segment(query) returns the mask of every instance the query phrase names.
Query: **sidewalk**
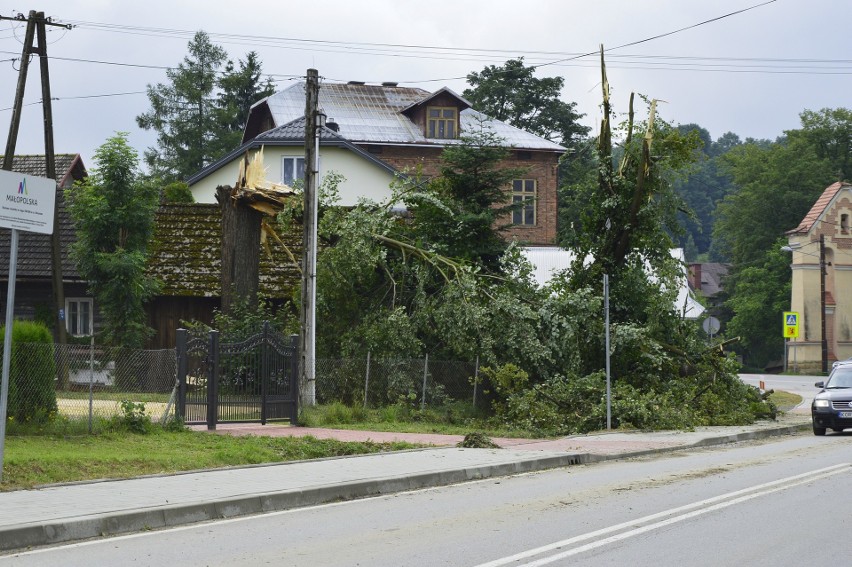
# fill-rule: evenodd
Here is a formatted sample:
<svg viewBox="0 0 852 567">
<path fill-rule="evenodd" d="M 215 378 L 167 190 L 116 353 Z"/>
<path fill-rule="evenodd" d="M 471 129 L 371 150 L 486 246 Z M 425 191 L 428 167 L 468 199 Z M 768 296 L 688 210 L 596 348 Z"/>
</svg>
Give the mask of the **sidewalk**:
<svg viewBox="0 0 852 567">
<path fill-rule="evenodd" d="M 809 429 L 810 421 L 799 415 L 788 415 L 781 421 L 739 427 L 704 427 L 691 432 L 621 432 L 571 436 L 555 440 L 495 439 L 502 449 L 457 449 L 461 436 L 410 434 L 299 428 L 276 425 L 219 425 L 218 434 L 309 435 L 343 440 L 404 441 L 433 444 L 435 448 L 380 454 L 192 472 L 172 475 L 49 486 L 41 489 L 0 493 L 0 551 L 179 525 L 215 519 L 315 505 L 328 502 L 457 483 L 472 480 L 690 448 L 797 433 Z"/>
</svg>

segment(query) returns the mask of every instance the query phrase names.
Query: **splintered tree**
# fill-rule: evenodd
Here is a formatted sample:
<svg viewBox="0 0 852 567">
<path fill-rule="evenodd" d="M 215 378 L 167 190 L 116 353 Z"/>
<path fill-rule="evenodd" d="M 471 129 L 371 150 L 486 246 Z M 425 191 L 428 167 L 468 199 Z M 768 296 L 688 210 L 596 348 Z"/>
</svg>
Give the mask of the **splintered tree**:
<svg viewBox="0 0 852 567">
<path fill-rule="evenodd" d="M 222 299 L 222 311 L 228 315 L 240 303 L 251 310 L 257 307 L 259 278 L 260 245 L 266 236 L 278 239 L 274 229 L 266 223 L 265 216 L 273 217 L 282 210 L 288 200 L 294 193 L 287 186 L 269 183 L 264 179 L 263 154 L 261 149 L 250 161 L 247 155 L 241 164 L 239 178 L 233 187 L 219 185 L 215 195 L 222 211 L 221 273 Z"/>
</svg>

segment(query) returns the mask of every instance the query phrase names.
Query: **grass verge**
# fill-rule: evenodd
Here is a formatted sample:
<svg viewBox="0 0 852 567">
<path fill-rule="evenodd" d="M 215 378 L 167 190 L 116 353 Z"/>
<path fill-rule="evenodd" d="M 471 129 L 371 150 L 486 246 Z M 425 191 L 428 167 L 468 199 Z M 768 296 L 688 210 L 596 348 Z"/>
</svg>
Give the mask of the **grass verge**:
<svg viewBox="0 0 852 567">
<path fill-rule="evenodd" d="M 799 405 L 802 401 L 803 398 L 799 395 L 788 392 L 775 390 L 769 397 L 771 401 L 778 407 L 780 411 L 788 411 Z"/>
<path fill-rule="evenodd" d="M 408 433 L 428 433 L 458 435 L 464 435 L 476 431 L 491 437 L 520 438 L 540 438 L 541 434 L 518 428 L 513 428 L 478 415 L 469 404 L 449 404 L 440 407 L 420 409 L 401 404 L 393 405 L 381 408 L 364 408 L 360 406 L 350 406 L 337 402 L 329 404 L 310 407 L 303 407 L 300 412 L 299 422 L 301 426 Z"/>
<path fill-rule="evenodd" d="M 185 431 L 172 432 L 156 429 L 148 435 L 140 435 L 127 432 L 114 432 L 91 436 L 8 436 L 6 442 L 2 483 L 0 489 L 4 491 L 31 488 L 37 485 L 99 479 L 128 478 L 151 474 L 167 474 L 183 471 L 231 466 L 279 462 L 409 449 L 418 446 L 406 443 L 344 442 L 304 437 L 300 438 L 240 437 Z"/>
</svg>

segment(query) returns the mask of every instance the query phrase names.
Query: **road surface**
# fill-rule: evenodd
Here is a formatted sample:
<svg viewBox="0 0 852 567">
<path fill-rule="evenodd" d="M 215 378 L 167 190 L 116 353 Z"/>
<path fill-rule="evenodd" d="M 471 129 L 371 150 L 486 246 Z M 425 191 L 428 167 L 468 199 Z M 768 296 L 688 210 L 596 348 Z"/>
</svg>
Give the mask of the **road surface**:
<svg viewBox="0 0 852 567">
<path fill-rule="evenodd" d="M 694 566 L 847 564 L 852 542 L 845 534 L 850 523 L 846 502 L 852 501 L 852 432 L 817 438 L 809 433 L 766 441 L 673 453 L 657 457 L 588 465 L 296 510 L 102 539 L 0 557 L 0 566 L 84 565 L 221 566 L 250 565 L 401 567 L 457 566 L 484 567 L 550 565 L 687 565 Z"/>
</svg>

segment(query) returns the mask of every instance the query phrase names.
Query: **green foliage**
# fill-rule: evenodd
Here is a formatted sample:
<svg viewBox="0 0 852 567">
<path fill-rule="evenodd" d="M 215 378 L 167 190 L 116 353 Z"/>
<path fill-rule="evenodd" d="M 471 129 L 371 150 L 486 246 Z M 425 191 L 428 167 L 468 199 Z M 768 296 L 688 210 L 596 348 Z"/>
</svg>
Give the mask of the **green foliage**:
<svg viewBox="0 0 852 567">
<path fill-rule="evenodd" d="M 147 245 L 152 233 L 158 194 L 155 185 L 141 180 L 137 164 L 137 153 L 128 145 L 126 133 L 118 133 L 103 144 L 95 153 L 96 166 L 87 179 L 65 192 L 66 201 L 78 238 L 72 246 L 71 254 L 83 279 L 88 282 L 104 320 L 104 340 L 112 345 L 139 348 L 152 331 L 147 326 L 144 302 L 156 293 L 159 284 L 146 274 Z"/>
<path fill-rule="evenodd" d="M 167 82 L 148 86 L 147 91 L 151 109 L 136 117 L 138 125 L 145 130 L 154 130 L 157 134 L 157 147 L 145 151 L 145 160 L 153 175 L 167 182 L 185 179 L 239 144 L 250 105 L 259 99 L 274 92 L 271 81 L 260 82 L 261 65 L 255 52 L 251 52 L 235 67 L 223 48 L 212 43 L 206 32 L 199 31 L 187 45 L 188 53 L 177 67 L 166 70 Z"/>
<path fill-rule="evenodd" d="M 185 182 L 180 181 L 167 184 L 162 190 L 163 201 L 167 203 L 194 203 L 194 198 L 188 186 Z"/>
<path fill-rule="evenodd" d="M 496 444 L 487 435 L 481 432 L 473 432 L 465 435 L 464 438 L 457 446 L 463 448 L 501 448 Z"/>
<path fill-rule="evenodd" d="M 7 402 L 7 420 L 19 424 L 36 424 L 41 425 L 56 418 L 57 406 L 54 383 L 56 376 L 54 357 L 53 338 L 47 327 L 37 322 L 25 321 L 13 321 L 12 347 Z M 0 327 L 0 345 L 5 340 L 5 327 Z M 2 351 L 0 351 L 0 361 L 2 361 Z"/>
<path fill-rule="evenodd" d="M 120 404 L 122 415 L 114 417 L 114 425 L 116 428 L 137 434 L 149 434 L 153 429 L 153 425 L 149 416 L 145 412 L 145 405 L 142 403 L 135 403 L 124 399 Z"/>
<path fill-rule="evenodd" d="M 498 270 L 500 258 L 506 248 L 506 243 L 499 233 L 510 225 L 498 225 L 497 221 L 519 206 L 508 203 L 505 192 L 512 180 L 523 175 L 523 169 L 501 168 L 499 163 L 508 156 L 508 151 L 502 144 L 502 140 L 481 123 L 479 129 L 466 132 L 461 138 L 462 144 L 449 146 L 442 152 L 441 175 L 432 180 L 427 192 L 411 191 L 404 194 L 402 198 L 417 221 L 409 227 L 412 233 L 410 237 L 418 246 L 448 257 L 477 265 L 492 273 Z"/>
<path fill-rule="evenodd" d="M 238 146 L 247 122 L 250 107 L 259 100 L 275 93 L 275 86 L 271 79 L 261 80 L 262 65 L 255 51 L 250 51 L 244 59 L 238 61 L 239 69 L 235 67 L 232 61 L 228 60 L 222 75 L 218 80 L 218 85 L 220 89 L 217 102 L 217 115 L 220 131 L 219 136 L 226 138 L 219 141 L 225 150 Z"/>
<path fill-rule="evenodd" d="M 790 284 L 789 257 L 778 250 L 787 243 L 783 233 L 797 226 L 829 184 L 850 174 L 849 144 L 852 131 L 852 112 L 843 108 L 801 113 L 801 128 L 785 132 L 786 136 L 773 143 L 762 141 L 749 141 L 728 151 L 722 159 L 737 187 L 717 206 L 712 255 L 729 259 L 733 264 L 726 282 L 727 301 L 724 308 L 732 315 L 726 332 L 742 338 L 737 348 L 750 366 L 763 367 L 780 357 L 783 340 L 777 330 L 777 318 L 789 305 Z"/>
<path fill-rule="evenodd" d="M 508 60 L 503 66 L 488 65 L 480 72 L 470 72 L 466 79 L 472 88 L 464 90 L 463 95 L 474 107 L 487 115 L 566 146 L 572 146 L 591 130 L 578 122 L 584 115 L 576 112 L 576 103 L 566 103 L 559 98 L 565 81 L 562 77 L 535 78 L 535 66 L 524 66 L 523 57 Z"/>
</svg>

